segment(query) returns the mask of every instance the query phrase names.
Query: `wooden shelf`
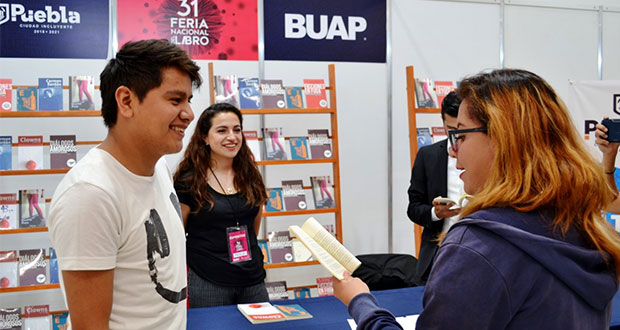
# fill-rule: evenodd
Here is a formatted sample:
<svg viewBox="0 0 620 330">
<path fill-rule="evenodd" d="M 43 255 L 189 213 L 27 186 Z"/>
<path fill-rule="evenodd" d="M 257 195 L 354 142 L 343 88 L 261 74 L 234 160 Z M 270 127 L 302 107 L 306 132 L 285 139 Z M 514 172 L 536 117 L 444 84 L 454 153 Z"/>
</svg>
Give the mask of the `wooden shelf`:
<svg viewBox="0 0 620 330">
<path fill-rule="evenodd" d="M 338 213 L 340 210 L 340 208 L 326 208 L 324 209 L 320 209 L 298 210 L 289 211 L 269 212 L 263 212 L 262 216 L 265 217 L 283 216 L 296 215 L 312 214 L 333 213 Z"/>
<path fill-rule="evenodd" d="M 14 229 L 0 230 L 0 235 L 7 234 L 14 234 L 31 233 L 42 232 L 46 232 L 48 231 L 48 227 L 35 227 L 31 228 L 20 228 Z"/>
<path fill-rule="evenodd" d="M 335 163 L 334 159 L 330 158 L 327 158 L 323 159 L 319 159 L 297 160 L 279 160 L 259 161 L 255 163 L 260 166 L 271 165 L 287 165 L 302 164 L 325 163 Z"/>
<path fill-rule="evenodd" d="M 75 145 L 97 145 L 102 143 L 102 141 L 76 141 Z M 43 142 L 43 146 L 49 146 L 50 144 L 50 142 Z M 19 147 L 19 144 L 17 143 L 12 143 L 12 146 L 15 147 Z"/>
<path fill-rule="evenodd" d="M 0 288 L 0 293 L 21 292 L 40 290 L 59 289 L 61 285 L 57 284 L 42 284 L 42 285 L 20 286 L 16 287 L 4 288 Z"/>
<path fill-rule="evenodd" d="M 63 174 L 67 173 L 70 169 L 71 168 L 65 168 L 61 169 L 46 169 L 24 170 L 6 170 L 0 171 L 0 176 L 7 176 L 28 175 L 35 175 L 58 174 Z"/>
<path fill-rule="evenodd" d="M 264 267 L 266 269 L 283 268 L 292 267 L 303 266 L 316 265 L 321 264 L 317 261 L 308 261 L 304 262 L 297 262 L 285 263 L 265 264 Z"/>
<path fill-rule="evenodd" d="M 7 118 L 20 118 L 24 117 L 26 118 L 37 117 L 101 117 L 101 110 L 60 110 L 58 111 L 8 111 L 4 112 L 0 111 L 0 118 L 4 117 Z"/>
<path fill-rule="evenodd" d="M 275 108 L 271 109 L 267 108 L 261 109 L 241 109 L 242 114 L 291 114 L 330 114 L 335 112 L 335 110 L 331 108 L 316 108 L 294 109 L 281 109 Z"/>
</svg>

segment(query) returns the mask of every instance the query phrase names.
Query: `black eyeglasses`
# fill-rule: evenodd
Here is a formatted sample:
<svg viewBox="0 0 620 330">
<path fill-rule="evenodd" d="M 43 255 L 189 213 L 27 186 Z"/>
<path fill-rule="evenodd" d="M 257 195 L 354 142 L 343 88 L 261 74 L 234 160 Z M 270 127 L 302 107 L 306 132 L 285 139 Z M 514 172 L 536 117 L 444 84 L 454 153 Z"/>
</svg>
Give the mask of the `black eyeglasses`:
<svg viewBox="0 0 620 330">
<path fill-rule="evenodd" d="M 462 140 L 462 134 L 470 133 L 475 132 L 482 132 L 486 133 L 487 131 L 487 127 L 478 127 L 480 128 L 463 129 L 449 130 L 448 132 L 450 145 L 451 144 L 452 151 L 457 152 L 458 150 L 458 146 L 459 140 Z"/>
</svg>

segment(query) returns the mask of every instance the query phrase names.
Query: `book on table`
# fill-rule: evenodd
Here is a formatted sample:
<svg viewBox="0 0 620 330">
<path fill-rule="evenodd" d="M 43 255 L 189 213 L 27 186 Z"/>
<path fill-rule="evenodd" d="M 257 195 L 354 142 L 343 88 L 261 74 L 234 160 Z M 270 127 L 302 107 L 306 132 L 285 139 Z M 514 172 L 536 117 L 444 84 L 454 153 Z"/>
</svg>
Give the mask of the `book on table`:
<svg viewBox="0 0 620 330">
<path fill-rule="evenodd" d="M 266 323 L 272 322 L 285 321 L 286 319 L 283 313 L 278 309 L 268 302 L 260 302 L 262 303 L 239 304 L 237 306 L 238 310 L 253 324 Z"/>
<path fill-rule="evenodd" d="M 352 274 L 362 263 L 335 238 L 314 218 L 310 216 L 301 227 L 294 225 L 289 227 L 289 231 L 295 235 L 306 247 L 311 252 L 315 259 L 319 261 L 333 276 L 339 279 L 343 279 L 343 272 L 347 271 Z"/>
<path fill-rule="evenodd" d="M 276 305 L 275 307 L 281 311 L 284 315 L 287 320 L 292 320 L 312 318 L 313 316 L 299 304 L 292 304 L 288 305 Z"/>
</svg>

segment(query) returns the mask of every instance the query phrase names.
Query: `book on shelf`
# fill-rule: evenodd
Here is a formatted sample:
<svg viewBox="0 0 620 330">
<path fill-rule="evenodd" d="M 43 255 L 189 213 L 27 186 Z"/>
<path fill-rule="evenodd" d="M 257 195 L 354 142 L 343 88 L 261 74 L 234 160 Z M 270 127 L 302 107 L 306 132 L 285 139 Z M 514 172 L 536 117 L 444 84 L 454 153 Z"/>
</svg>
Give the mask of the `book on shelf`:
<svg viewBox="0 0 620 330">
<path fill-rule="evenodd" d="M 306 195 L 304 189 L 302 180 L 282 180 L 282 193 L 286 210 L 288 211 L 299 210 L 303 210 L 307 209 Z"/>
<path fill-rule="evenodd" d="M 24 228 L 45 227 L 45 207 L 46 205 L 44 195 L 44 189 L 23 189 L 25 190 L 19 190 L 18 202 L 19 200 L 19 228 Z"/>
<path fill-rule="evenodd" d="M 37 111 L 38 95 L 38 91 L 37 87 L 31 86 L 18 86 L 16 90 L 16 102 L 17 108 L 16 106 L 17 111 Z"/>
<path fill-rule="evenodd" d="M 304 91 L 306 102 L 306 108 L 327 108 L 328 104 L 326 94 L 325 84 L 323 79 L 303 79 L 304 87 Z"/>
<path fill-rule="evenodd" d="M 309 159 L 309 152 L 308 145 L 306 137 L 289 137 L 289 141 L 291 152 L 291 160 L 304 160 Z"/>
<path fill-rule="evenodd" d="M 260 82 L 261 93 L 263 108 L 286 108 L 285 91 L 282 84 L 282 80 L 271 79 L 267 80 L 263 79 Z"/>
<path fill-rule="evenodd" d="M 19 250 L 19 280 L 20 286 L 39 285 L 47 283 L 47 263 L 45 249 L 28 249 L 28 250 Z"/>
<path fill-rule="evenodd" d="M 339 279 L 343 279 L 343 273 L 345 270 L 352 274 L 362 263 L 335 238 L 314 218 L 310 216 L 301 227 L 294 225 L 289 227 L 290 232 L 294 234 L 308 249 L 317 260 L 335 277 Z"/>
<path fill-rule="evenodd" d="M 216 103 L 227 103 L 232 105 L 238 108 L 240 108 L 239 97 L 238 81 L 236 75 L 214 75 L 215 102 Z"/>
<path fill-rule="evenodd" d="M 333 277 L 318 277 L 320 278 L 316 278 L 317 288 L 318 295 L 321 297 L 326 296 L 332 296 L 334 295 L 333 284 Z"/>
<path fill-rule="evenodd" d="M 53 111 L 62 110 L 63 106 L 63 78 L 39 78 L 38 92 L 39 96 L 39 110 Z"/>
<path fill-rule="evenodd" d="M 429 78 L 415 78 L 415 94 L 416 104 L 417 108 L 438 108 L 437 97 L 436 93 L 435 93 L 433 80 Z"/>
<path fill-rule="evenodd" d="M 263 239 L 264 240 L 258 240 L 258 242 L 259 248 L 260 248 L 263 255 L 263 263 L 266 264 L 270 264 L 271 262 L 269 251 L 268 241 Z"/>
<path fill-rule="evenodd" d="M 296 299 L 312 298 L 311 297 L 311 292 L 310 288 L 304 287 L 306 288 L 297 288 L 293 290 L 295 300 Z"/>
<path fill-rule="evenodd" d="M 16 229 L 19 227 L 18 222 L 18 205 L 17 194 L 13 193 L 5 193 L 0 195 L 0 230 Z"/>
<path fill-rule="evenodd" d="M 275 307 L 281 311 L 284 315 L 287 320 L 294 320 L 312 318 L 313 316 L 299 304 L 292 304 L 288 305 L 276 305 Z"/>
<path fill-rule="evenodd" d="M 284 146 L 285 142 L 281 127 L 277 128 L 263 128 L 263 142 L 265 150 L 265 160 L 287 160 L 287 155 L 286 150 Z"/>
<path fill-rule="evenodd" d="M 330 176 L 311 176 L 310 178 L 315 208 L 318 209 L 328 208 L 332 208 L 336 207 L 336 203 L 334 197 L 334 192 L 333 187 Z"/>
<path fill-rule="evenodd" d="M 49 283 L 51 284 L 55 284 L 59 283 L 59 272 L 57 255 L 54 248 L 50 246 L 49 251 Z"/>
<path fill-rule="evenodd" d="M 17 152 L 18 156 L 17 168 L 21 170 L 29 169 L 27 170 L 42 169 L 43 167 L 43 136 L 18 136 Z"/>
<path fill-rule="evenodd" d="M 421 127 L 416 129 L 417 133 L 417 148 L 418 150 L 423 147 L 429 145 L 433 143 L 430 129 L 427 127 Z"/>
<path fill-rule="evenodd" d="M 18 259 L 16 250 L 11 250 L 9 251 L 0 251 L 0 288 L 18 287 Z"/>
<path fill-rule="evenodd" d="M 271 259 L 272 264 L 293 262 L 294 259 L 292 251 L 292 244 L 290 240 L 290 235 L 288 231 L 277 231 L 268 233 L 269 245 L 269 252 Z"/>
<path fill-rule="evenodd" d="M 288 300 L 289 298 L 288 292 L 287 289 L 286 281 L 275 281 L 271 282 L 265 282 L 265 285 L 269 296 L 269 300 L 271 301 L 278 300 Z"/>
<path fill-rule="evenodd" d="M 68 326 L 69 314 L 68 312 L 55 312 L 57 313 L 52 313 L 51 320 L 52 318 L 52 330 L 69 330 Z"/>
<path fill-rule="evenodd" d="M 286 98 L 287 108 L 292 109 L 299 109 L 304 108 L 303 98 L 303 91 L 302 87 L 287 87 L 286 90 Z"/>
<path fill-rule="evenodd" d="M 2 78 L 4 79 L 0 79 L 0 111 L 11 111 L 13 107 L 12 96 L 12 79 Z"/>
<path fill-rule="evenodd" d="M 48 330 L 51 326 L 49 309 L 49 305 L 39 305 L 35 306 L 24 306 L 24 314 L 23 325 L 24 329 L 33 330 Z"/>
<path fill-rule="evenodd" d="M 95 88 L 94 87 L 94 77 L 86 75 L 74 75 L 69 77 L 69 106 L 70 110 L 95 110 L 94 98 L 93 97 Z"/>
<path fill-rule="evenodd" d="M 295 238 L 291 239 L 291 240 L 293 255 L 294 262 L 304 262 L 313 260 L 313 257 L 310 251 L 304 246 L 302 242 Z"/>
<path fill-rule="evenodd" d="M 324 224 L 323 226 L 332 236 L 336 237 L 336 233 L 334 224 Z"/>
<path fill-rule="evenodd" d="M 77 162 L 77 156 L 76 135 L 50 135 L 50 169 L 65 168 L 72 168 Z"/>
<path fill-rule="evenodd" d="M 262 106 L 260 88 L 260 82 L 258 78 L 254 77 L 254 78 L 238 78 L 239 95 L 240 107 L 243 109 L 260 109 Z"/>
<path fill-rule="evenodd" d="M 262 159 L 260 144 L 257 131 L 243 131 L 243 134 L 247 144 L 250 150 L 251 151 L 255 162 L 261 161 Z"/>
<path fill-rule="evenodd" d="M 0 170 L 12 170 L 12 136 L 0 136 Z"/>
<path fill-rule="evenodd" d="M 268 198 L 265 207 L 265 212 L 279 212 L 284 210 L 284 206 L 282 194 L 282 188 L 268 188 L 267 191 Z"/>
<path fill-rule="evenodd" d="M 308 141 L 310 149 L 311 158 L 316 159 L 331 158 L 332 154 L 331 143 L 327 129 L 308 129 Z"/>
<path fill-rule="evenodd" d="M 21 309 L 20 307 L 14 307 L 10 308 L 0 308 L 0 329 L 5 330 L 22 330 L 23 323 Z"/>
<path fill-rule="evenodd" d="M 286 320 L 285 315 L 281 313 L 279 309 L 275 308 L 271 303 L 267 302 L 263 302 L 261 303 L 239 304 L 238 303 L 237 307 L 240 312 L 253 324 L 265 323 L 282 321 Z"/>
<path fill-rule="evenodd" d="M 435 89 L 437 97 L 438 107 L 441 107 L 443 100 L 450 92 L 454 91 L 454 85 L 452 81 L 435 81 Z"/>
<path fill-rule="evenodd" d="M 444 127 L 442 126 L 433 126 L 435 127 L 431 127 L 432 141 L 434 143 L 443 140 L 447 138 L 447 134 Z"/>
</svg>

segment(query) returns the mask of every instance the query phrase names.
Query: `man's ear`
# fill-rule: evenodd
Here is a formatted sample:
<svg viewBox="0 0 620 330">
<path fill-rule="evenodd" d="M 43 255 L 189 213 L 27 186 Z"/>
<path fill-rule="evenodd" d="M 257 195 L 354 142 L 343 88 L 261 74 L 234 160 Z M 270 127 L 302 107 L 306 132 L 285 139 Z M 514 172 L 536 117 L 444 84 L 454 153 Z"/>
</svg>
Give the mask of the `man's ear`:
<svg viewBox="0 0 620 330">
<path fill-rule="evenodd" d="M 118 110 L 118 116 L 122 116 L 126 118 L 130 118 L 134 116 L 134 110 L 133 108 L 135 100 L 134 99 L 134 93 L 128 87 L 124 86 L 119 86 L 116 91 L 115 94 Z"/>
</svg>

